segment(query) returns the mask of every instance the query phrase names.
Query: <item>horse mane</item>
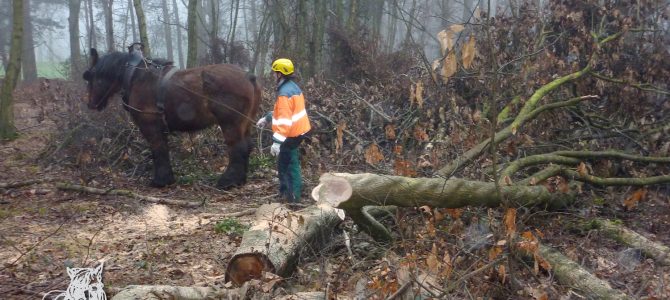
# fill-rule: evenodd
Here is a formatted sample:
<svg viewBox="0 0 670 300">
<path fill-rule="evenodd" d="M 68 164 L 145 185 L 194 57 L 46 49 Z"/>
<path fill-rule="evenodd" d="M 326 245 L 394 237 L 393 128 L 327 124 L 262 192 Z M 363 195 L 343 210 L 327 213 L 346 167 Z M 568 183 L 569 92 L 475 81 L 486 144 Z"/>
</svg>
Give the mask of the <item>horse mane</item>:
<svg viewBox="0 0 670 300">
<path fill-rule="evenodd" d="M 113 52 L 108 54 L 101 56 L 94 67 L 95 74 L 106 79 L 111 80 L 117 80 L 122 78 L 125 70 L 125 66 L 131 55 L 127 53 L 117 52 Z"/>
</svg>

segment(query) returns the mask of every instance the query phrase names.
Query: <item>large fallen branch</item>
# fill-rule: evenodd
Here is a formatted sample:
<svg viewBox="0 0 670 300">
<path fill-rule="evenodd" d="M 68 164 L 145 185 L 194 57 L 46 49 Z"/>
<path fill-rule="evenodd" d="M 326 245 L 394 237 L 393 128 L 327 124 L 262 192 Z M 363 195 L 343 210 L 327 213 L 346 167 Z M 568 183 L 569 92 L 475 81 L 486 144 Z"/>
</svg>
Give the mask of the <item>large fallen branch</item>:
<svg viewBox="0 0 670 300">
<path fill-rule="evenodd" d="M 221 299 L 229 299 L 233 300 L 238 299 L 247 299 L 247 286 L 234 289 L 218 289 L 211 287 L 189 287 L 183 286 L 153 285 L 132 285 L 125 288 L 114 296 L 111 300 L 133 300 L 137 299 L 150 300 L 171 299 L 190 300 Z"/>
<path fill-rule="evenodd" d="M 587 229 L 598 229 L 603 231 L 609 237 L 627 246 L 640 250 L 644 256 L 654 259 L 658 263 L 662 265 L 669 266 L 670 264 L 670 249 L 666 246 L 650 240 L 634 231 L 631 230 L 619 224 L 603 219 L 594 219 L 587 223 Z"/>
<path fill-rule="evenodd" d="M 453 178 L 447 180 L 439 178 L 414 178 L 369 174 L 327 173 L 321 176 L 319 185 L 312 190 L 312 197 L 319 202 L 325 202 L 337 208 L 343 209 L 359 226 L 370 234 L 375 240 L 387 242 L 393 238 L 387 228 L 374 219 L 367 211 L 369 207 L 382 206 L 417 207 L 427 205 L 431 207 L 448 208 L 457 208 L 467 206 L 478 206 L 495 207 L 500 205 L 502 199 L 498 194 L 494 183 L 474 181 Z M 542 206 L 549 209 L 554 208 L 564 207 L 574 199 L 574 195 L 570 193 L 551 193 L 543 186 L 501 186 L 502 196 L 513 205 L 520 206 Z"/>
<path fill-rule="evenodd" d="M 283 276 L 287 276 L 291 274 L 301 252 L 306 251 L 320 252 L 318 244 L 329 240 L 330 235 L 336 225 L 343 220 L 338 214 L 338 210 L 325 204 L 308 207 L 299 211 L 292 211 L 279 204 L 275 203 L 261 206 L 256 210 L 256 219 L 252 226 L 243 236 L 241 244 L 229 262 L 226 271 L 226 282 L 231 281 L 239 285 L 251 279 L 258 279 L 262 277 L 263 272 L 268 272 Z"/>
<path fill-rule="evenodd" d="M 185 207 L 199 207 L 204 204 L 201 202 L 197 202 L 162 198 L 142 195 L 128 190 L 118 189 L 102 189 L 66 183 L 57 183 L 56 186 L 59 190 L 84 192 L 92 194 L 105 195 L 114 195 L 123 196 L 153 203 L 173 205 Z"/>
<path fill-rule="evenodd" d="M 583 160 L 593 159 L 612 158 L 639 162 L 656 163 L 670 163 L 670 157 L 664 157 L 642 156 L 611 150 L 606 151 L 557 151 L 549 153 L 527 156 L 509 163 L 501 173 L 501 182 L 503 182 L 505 176 L 512 177 L 515 173 L 524 168 L 531 166 L 543 164 L 553 163 L 561 165 L 577 165 Z M 534 182 L 538 182 L 552 176 L 560 173 L 572 179 L 599 185 L 607 186 L 618 185 L 645 185 L 670 183 L 670 176 L 664 175 L 642 178 L 603 178 L 577 172 L 564 168 L 549 167 L 546 171 L 532 175 L 529 179 L 521 181 L 521 183 L 527 183 L 531 178 L 535 178 Z"/>
<path fill-rule="evenodd" d="M 582 292 L 590 299 L 633 299 L 625 294 L 613 288 L 605 281 L 598 278 L 564 255 L 550 247 L 540 245 L 539 250 L 541 256 L 551 264 L 554 275 L 559 282 L 571 288 Z"/>
<path fill-rule="evenodd" d="M 272 291 L 260 292 L 256 291 L 252 286 L 246 284 L 239 288 L 221 289 L 212 287 L 153 285 L 134 285 L 128 286 L 115 295 L 111 300 L 136 300 L 138 299 L 147 300 L 177 299 L 182 300 L 207 300 L 212 299 L 243 300 L 250 299 L 259 300 L 282 299 L 287 300 L 291 299 L 310 300 L 320 300 L 325 299 L 325 293 L 321 292 L 304 292 L 283 296 L 274 295 Z M 259 285 L 263 283 L 257 283 L 254 285 Z"/>
<path fill-rule="evenodd" d="M 20 181 L 18 182 L 0 183 L 0 188 L 6 189 L 13 188 L 21 187 L 31 185 L 49 182 L 53 181 L 55 179 L 33 179 L 35 180 Z"/>
</svg>

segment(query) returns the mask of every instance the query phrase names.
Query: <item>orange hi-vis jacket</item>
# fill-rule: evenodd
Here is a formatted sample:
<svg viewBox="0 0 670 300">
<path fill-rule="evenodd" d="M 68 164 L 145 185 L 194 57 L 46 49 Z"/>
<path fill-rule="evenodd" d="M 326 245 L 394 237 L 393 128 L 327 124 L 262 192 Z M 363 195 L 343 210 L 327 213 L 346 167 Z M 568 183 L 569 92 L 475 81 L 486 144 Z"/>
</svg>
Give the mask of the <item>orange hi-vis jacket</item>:
<svg viewBox="0 0 670 300">
<path fill-rule="evenodd" d="M 272 116 L 273 141 L 282 142 L 288 137 L 297 137 L 308 132 L 311 128 L 310 122 L 306 112 L 304 95 L 296 83 L 291 80 L 286 80 L 281 82 L 278 88 L 278 94 L 274 109 Z"/>
</svg>

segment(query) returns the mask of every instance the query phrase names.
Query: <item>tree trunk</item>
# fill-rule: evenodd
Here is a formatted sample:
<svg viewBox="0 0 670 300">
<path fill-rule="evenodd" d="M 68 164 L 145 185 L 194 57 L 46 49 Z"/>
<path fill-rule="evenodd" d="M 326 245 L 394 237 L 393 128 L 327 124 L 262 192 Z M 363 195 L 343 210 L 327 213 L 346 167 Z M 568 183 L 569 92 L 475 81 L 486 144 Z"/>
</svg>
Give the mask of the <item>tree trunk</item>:
<svg viewBox="0 0 670 300">
<path fill-rule="evenodd" d="M 576 290 L 581 291 L 591 299 L 633 299 L 621 292 L 612 288 L 607 282 L 598 278 L 564 255 L 554 249 L 540 244 L 539 249 L 540 255 L 550 263 L 552 267 L 553 274 L 560 283 L 568 286 Z"/>
<path fill-rule="evenodd" d="M 325 36 L 327 4 L 325 0 L 316 0 L 314 3 L 314 11 L 312 25 L 312 36 L 309 43 L 309 53 L 308 57 L 309 61 L 308 66 L 308 73 L 311 77 L 321 70 L 323 55 L 323 50 L 324 36 Z"/>
<path fill-rule="evenodd" d="M 404 40 L 404 44 L 408 45 L 411 44 L 412 38 L 413 22 L 414 24 L 416 9 L 416 0 L 412 0 L 411 10 L 410 11 L 406 21 L 406 30 Z"/>
<path fill-rule="evenodd" d="M 501 205 L 501 199 L 505 199 L 513 205 L 526 207 L 533 206 L 543 206 L 548 209 L 564 207 L 574 199 L 574 195 L 570 193 L 551 193 L 543 186 L 501 186 L 501 194 L 499 197 L 494 183 L 474 181 L 453 178 L 447 180 L 439 178 L 414 178 L 369 174 L 327 173 L 321 176 L 319 185 L 312 190 L 312 197 L 319 202 L 325 202 L 337 208 L 342 209 L 363 229 L 367 231 L 374 239 L 381 241 L 388 242 L 392 240 L 391 233 L 371 216 L 368 211 L 371 207 L 382 206 L 417 207 L 426 205 L 431 207 L 448 208 L 458 208 L 466 206 L 478 206 L 495 207 Z"/>
<path fill-rule="evenodd" d="M 386 49 L 388 53 L 392 53 L 395 43 L 396 34 L 397 28 L 397 0 L 392 0 L 390 4 L 389 3 L 390 9 L 390 13 L 388 16 L 388 22 L 387 27 L 388 25 L 387 40 L 387 47 Z"/>
<path fill-rule="evenodd" d="M 323 292 L 302 292 L 284 296 L 277 298 L 271 292 L 259 295 L 259 290 L 263 289 L 250 285 L 245 285 L 239 288 L 228 289 L 224 289 L 209 287 L 191 286 L 193 287 L 183 286 L 153 285 L 130 285 L 125 288 L 115 295 L 111 300 L 134 300 L 138 299 L 149 300 L 172 299 L 187 300 L 203 300 L 218 299 L 235 300 L 256 299 L 299 300 L 325 300 L 325 296 Z M 258 282 L 256 285 L 262 284 Z"/>
<path fill-rule="evenodd" d="M 35 49 L 33 33 L 32 20 L 30 10 L 31 0 L 24 0 L 23 9 L 23 18 L 22 59 L 22 66 L 23 80 L 27 82 L 31 82 L 37 79 L 37 71 L 35 53 Z"/>
<path fill-rule="evenodd" d="M 220 16 L 219 3 L 211 0 L 207 3 L 209 3 L 209 15 L 210 25 L 209 23 L 210 29 L 208 33 L 210 59 L 209 63 L 218 63 L 227 62 L 227 49 L 220 49 L 223 53 L 223 57 L 216 59 L 217 54 L 216 56 L 215 52 L 218 52 L 218 43 Z M 231 1 L 231 7 L 235 4 Z M 231 9 L 231 19 L 232 17 L 232 7 Z M 207 52 L 203 52 L 204 55 Z"/>
<path fill-rule="evenodd" d="M 80 78 L 83 69 L 80 49 L 79 38 L 79 16 L 81 5 L 81 0 L 69 0 L 69 10 L 68 25 L 69 29 L 70 59 L 70 79 L 74 80 Z"/>
<path fill-rule="evenodd" d="M 279 204 L 275 203 L 263 205 L 256 211 L 256 220 L 248 231 L 244 233 L 242 241 L 238 249 L 229 262 L 226 271 L 226 282 L 231 281 L 239 285 L 252 279 L 260 279 L 264 271 L 286 277 L 291 274 L 301 252 L 308 251 L 320 252 L 323 247 L 318 245 L 328 241 L 334 227 L 343 220 L 338 215 L 338 211 L 329 205 L 310 206 L 302 210 L 293 212 Z"/>
<path fill-rule="evenodd" d="M 142 5 L 142 0 L 133 0 L 134 7 L 138 21 L 140 38 L 141 43 L 145 46 L 143 52 L 146 57 L 151 57 L 150 45 L 149 42 L 147 29 L 146 20 L 143 10 Z"/>
<path fill-rule="evenodd" d="M 295 32 L 294 41 L 291 45 L 291 49 L 292 57 L 294 63 L 297 62 L 298 70 L 300 74 L 304 73 L 304 66 L 306 65 L 305 48 L 307 44 L 308 37 L 306 36 L 307 32 L 306 28 L 307 26 L 307 16 L 308 14 L 306 6 L 307 4 L 305 0 L 299 0 L 296 2 L 295 23 Z M 307 77 L 311 76 L 311 74 L 303 74 Z"/>
<path fill-rule="evenodd" d="M 588 223 L 588 229 L 599 229 L 611 238 L 629 247 L 641 250 L 642 254 L 653 259 L 658 263 L 665 266 L 670 266 L 670 248 L 664 245 L 654 242 L 639 234 L 623 226 L 604 219 L 594 219 Z"/>
<path fill-rule="evenodd" d="M 231 63 L 232 50 L 234 46 L 234 42 L 236 37 L 236 33 L 237 21 L 239 13 L 240 6 L 240 2 L 239 0 L 235 0 L 234 3 L 234 7 L 232 8 L 231 15 L 231 28 L 229 37 L 227 42 L 228 48 L 227 52 L 226 50 L 227 56 L 227 61 Z"/>
<path fill-rule="evenodd" d="M 96 26 L 95 25 L 93 13 L 93 5 L 92 0 L 86 0 L 85 5 L 87 14 L 88 30 L 89 44 L 89 48 L 97 48 Z"/>
<path fill-rule="evenodd" d="M 188 45 L 187 62 L 186 67 L 189 68 L 195 67 L 197 64 L 197 42 L 197 12 L 198 0 L 189 0 L 188 4 L 187 25 L 188 23 L 187 41 Z"/>
<path fill-rule="evenodd" d="M 213 0 L 199 0 L 195 10 L 196 18 L 196 35 L 197 51 L 196 58 L 197 64 L 202 64 L 206 56 L 208 48 L 207 44 L 209 35 L 207 28 L 208 15 L 208 11 L 205 6 Z"/>
<path fill-rule="evenodd" d="M 128 0 L 130 18 L 131 20 L 132 36 L 133 38 L 132 43 L 138 42 L 139 41 L 137 32 L 137 28 L 135 15 L 133 5 L 133 0 Z M 123 45 L 126 46 L 128 45 Z"/>
<path fill-rule="evenodd" d="M 372 4 L 371 15 L 372 13 L 371 20 L 372 24 L 371 25 L 372 35 L 375 41 L 380 45 L 381 35 L 382 22 L 382 18 L 384 10 L 384 6 L 385 2 L 384 0 L 374 0 Z M 380 47 L 378 47 L 374 50 L 376 50 Z"/>
<path fill-rule="evenodd" d="M 105 37 L 107 48 L 108 53 L 114 52 L 115 48 L 114 42 L 113 23 L 113 0 L 102 0 L 103 11 L 105 19 Z"/>
<path fill-rule="evenodd" d="M 0 92 L 0 140 L 12 139 L 16 137 L 17 133 L 14 126 L 13 105 L 12 93 L 17 83 L 19 75 L 21 63 L 21 52 L 23 33 L 23 0 L 13 0 L 12 4 L 13 12 L 13 24 L 11 45 L 9 57 L 9 61 L 5 77 Z"/>
<path fill-rule="evenodd" d="M 357 28 L 358 16 L 359 5 L 358 0 L 350 0 L 349 14 L 348 15 L 347 24 L 346 28 L 350 33 L 354 32 L 355 28 Z"/>
<path fill-rule="evenodd" d="M 162 0 L 162 8 L 164 23 L 165 39 L 166 43 L 167 59 L 173 62 L 173 48 L 172 37 L 171 26 L 170 24 L 171 20 L 169 12 L 167 0 Z"/>
<path fill-rule="evenodd" d="M 176 0 L 173 0 L 172 6 L 173 4 L 174 17 L 175 15 L 174 21 L 176 25 L 177 48 L 179 64 L 180 67 L 183 68 L 185 67 L 184 61 L 184 57 L 182 39 L 182 33 L 181 24 L 180 20 L 179 15 L 178 5 Z"/>
</svg>

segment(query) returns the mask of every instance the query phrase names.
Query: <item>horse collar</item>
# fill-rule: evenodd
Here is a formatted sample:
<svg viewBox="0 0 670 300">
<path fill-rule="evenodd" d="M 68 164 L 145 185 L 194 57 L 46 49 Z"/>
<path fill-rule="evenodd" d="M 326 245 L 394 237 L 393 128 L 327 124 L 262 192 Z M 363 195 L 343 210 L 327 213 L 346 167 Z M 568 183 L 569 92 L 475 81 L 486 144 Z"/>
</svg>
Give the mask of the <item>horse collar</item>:
<svg viewBox="0 0 670 300">
<path fill-rule="evenodd" d="M 133 51 L 130 56 L 130 57 L 125 67 L 126 67 L 122 80 L 123 88 L 123 93 L 122 98 L 125 104 L 128 104 L 129 95 L 131 88 L 132 82 L 132 78 L 137 67 L 144 59 L 142 55 Z"/>
<path fill-rule="evenodd" d="M 158 96 L 157 94 L 156 104 L 160 112 L 164 112 L 165 102 L 165 97 L 168 83 L 170 79 L 178 69 L 172 65 L 166 65 L 165 68 L 169 68 L 169 71 L 163 76 L 159 79 L 158 84 Z"/>
</svg>

